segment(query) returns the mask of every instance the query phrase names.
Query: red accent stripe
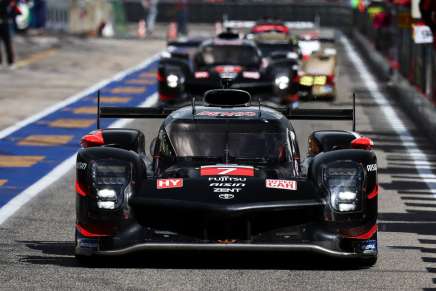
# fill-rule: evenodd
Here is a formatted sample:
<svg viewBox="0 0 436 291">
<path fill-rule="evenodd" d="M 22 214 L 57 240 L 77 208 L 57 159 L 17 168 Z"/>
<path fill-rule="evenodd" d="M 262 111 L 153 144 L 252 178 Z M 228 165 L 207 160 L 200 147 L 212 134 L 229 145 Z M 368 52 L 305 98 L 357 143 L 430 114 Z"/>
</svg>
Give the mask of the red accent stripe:
<svg viewBox="0 0 436 291">
<path fill-rule="evenodd" d="M 110 236 L 109 234 L 105 233 L 101 233 L 92 232 L 86 229 L 82 226 L 78 224 L 76 224 L 76 228 L 79 232 L 82 235 L 86 237 L 92 238 L 105 237 Z"/>
<path fill-rule="evenodd" d="M 176 98 L 176 96 L 167 95 L 160 93 L 159 94 L 159 99 L 162 101 L 172 100 Z"/>
<path fill-rule="evenodd" d="M 368 199 L 371 199 L 377 196 L 379 192 L 379 189 L 378 184 L 376 184 L 372 192 L 368 194 Z"/>
<path fill-rule="evenodd" d="M 81 184 L 80 186 L 80 184 L 76 179 L 75 185 L 76 193 L 79 195 L 83 197 L 87 196 L 87 194 L 85 190 L 83 188 Z"/>
<path fill-rule="evenodd" d="M 165 78 L 164 78 L 163 74 L 159 71 L 157 71 L 157 81 L 161 82 L 164 81 Z"/>
<path fill-rule="evenodd" d="M 348 238 L 358 239 L 365 240 L 366 240 L 370 238 L 377 232 L 378 228 L 377 224 L 376 224 L 367 232 L 357 236 L 352 236 Z"/>
</svg>

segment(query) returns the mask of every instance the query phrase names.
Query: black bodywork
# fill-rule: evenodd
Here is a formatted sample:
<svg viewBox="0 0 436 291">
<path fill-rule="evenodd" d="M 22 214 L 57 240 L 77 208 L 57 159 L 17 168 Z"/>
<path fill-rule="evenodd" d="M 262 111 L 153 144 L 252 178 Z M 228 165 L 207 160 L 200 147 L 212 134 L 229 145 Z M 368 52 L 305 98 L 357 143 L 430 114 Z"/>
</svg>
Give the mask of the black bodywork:
<svg viewBox="0 0 436 291">
<path fill-rule="evenodd" d="M 312 149 L 309 157 L 302 164 L 294 129 L 288 119 L 349 119 L 352 115 L 348 110 L 299 110 L 288 112 L 284 109 L 280 111 L 269 107 L 246 104 L 227 106 L 206 103 L 201 106 L 187 106 L 172 112 L 148 108 L 101 108 L 102 117 L 165 118 L 151 147 L 153 158 L 149 161 L 144 150 L 144 136 L 139 130 L 117 129 L 104 129 L 89 134 L 99 140 L 99 145 L 93 144 L 80 150 L 77 157 L 77 193 L 76 254 L 79 258 L 96 255 L 119 255 L 137 251 L 156 250 L 312 251 L 332 256 L 358 259 L 368 265 L 374 264 L 377 254 L 377 161 L 373 151 L 352 148 L 351 144 L 359 135 L 345 131 L 316 131 L 310 137 Z M 225 89 L 218 94 L 224 96 L 239 94 Z"/>
<path fill-rule="evenodd" d="M 158 69 L 158 86 L 159 98 L 161 105 L 165 106 L 177 104 L 189 100 L 193 97 L 201 98 L 207 90 L 223 88 L 223 80 L 232 79 L 230 88 L 244 90 L 250 92 L 255 99 L 267 100 L 285 104 L 291 104 L 297 101 L 298 82 L 297 78 L 299 61 L 294 58 L 289 58 L 286 49 L 291 49 L 293 46 L 283 45 L 279 46 L 268 44 L 258 47 L 254 41 L 241 39 L 232 33 L 224 33 L 216 38 L 205 40 L 188 41 L 184 43 L 178 42 L 169 43 L 169 49 L 160 57 Z"/>
</svg>

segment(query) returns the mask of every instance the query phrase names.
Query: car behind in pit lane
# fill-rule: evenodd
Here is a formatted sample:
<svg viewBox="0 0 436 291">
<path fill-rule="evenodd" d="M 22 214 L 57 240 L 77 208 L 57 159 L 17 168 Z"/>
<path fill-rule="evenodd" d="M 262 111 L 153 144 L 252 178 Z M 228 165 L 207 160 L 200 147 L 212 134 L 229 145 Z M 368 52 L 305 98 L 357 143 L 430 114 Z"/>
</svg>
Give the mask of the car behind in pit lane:
<svg viewBox="0 0 436 291">
<path fill-rule="evenodd" d="M 309 156 L 302 164 L 295 132 L 289 119 L 307 119 L 346 120 L 354 118 L 353 110 L 319 110 L 276 108 L 251 104 L 249 93 L 238 90 L 223 89 L 207 92 L 202 105 L 193 104 L 176 110 L 152 108 L 101 108 L 98 112 L 102 118 L 165 118 L 151 147 L 152 161 L 146 157 L 144 134 L 137 129 L 101 129 L 84 136 L 77 158 L 76 173 L 77 210 L 75 257 L 84 262 L 103 256 L 121 255 L 140 251 L 161 250 L 189 250 L 311 252 L 352 260 L 356 265 L 371 266 L 377 260 L 377 163 L 371 140 L 350 131 L 314 131 L 309 138 Z"/>
<path fill-rule="evenodd" d="M 319 31 L 310 31 L 299 35 L 299 43 L 300 49 L 303 55 L 303 59 L 299 76 L 299 94 L 302 99 L 334 100 L 336 95 L 336 70 L 337 60 L 335 42 L 335 33 L 332 31 L 323 31 L 323 34 Z"/>
<path fill-rule="evenodd" d="M 250 92 L 256 99 L 273 101 L 279 103 L 292 105 L 298 101 L 298 82 L 294 81 L 298 73 L 298 62 L 294 55 L 280 53 L 270 54 L 265 57 L 254 41 L 240 38 L 238 34 L 227 31 L 212 39 L 200 41 L 175 42 L 169 43 L 168 51 L 163 53 L 159 62 L 158 75 L 158 88 L 160 104 L 166 106 L 186 101 L 194 97 L 201 98 L 206 91 L 223 87 L 222 81 L 231 79 L 230 87 L 234 89 L 242 89 Z"/>
</svg>

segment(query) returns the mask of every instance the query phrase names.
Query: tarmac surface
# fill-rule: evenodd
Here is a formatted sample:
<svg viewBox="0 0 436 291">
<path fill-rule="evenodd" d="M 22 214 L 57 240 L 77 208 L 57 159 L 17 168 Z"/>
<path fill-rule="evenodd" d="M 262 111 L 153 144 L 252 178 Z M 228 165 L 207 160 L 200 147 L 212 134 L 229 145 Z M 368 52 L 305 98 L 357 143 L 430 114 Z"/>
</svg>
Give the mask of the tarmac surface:
<svg viewBox="0 0 436 291">
<path fill-rule="evenodd" d="M 0 226 L 0 289 L 43 290 L 66 289 L 149 290 L 351 290 L 381 289 L 386 290 L 429 290 L 436 287 L 436 197 L 422 179 L 417 169 L 416 156 L 411 155 L 411 149 L 416 143 L 430 163 L 423 166 L 433 172 L 436 168 L 436 151 L 428 138 L 428 134 L 419 130 L 397 106 L 386 82 L 374 76 L 381 91 L 393 104 L 382 104 L 372 97 L 374 88 L 368 86 L 368 82 L 345 42 L 338 42 L 338 75 L 337 80 L 338 96 L 335 102 L 308 102 L 302 104 L 302 108 L 349 108 L 352 104 L 351 93 L 357 91 L 357 128 L 359 132 L 372 138 L 375 142 L 378 159 L 380 191 L 379 200 L 379 261 L 371 269 L 355 269 L 344 263 L 317 256 L 290 254 L 213 254 L 195 253 L 183 254 L 163 253 L 147 254 L 103 263 L 92 268 L 80 266 L 74 258 L 73 249 L 75 214 L 74 171 L 70 172 L 45 190 Z M 0 128 L 9 125 L 34 112 L 38 112 L 48 104 L 58 101 L 126 67 L 138 62 L 162 49 L 163 43 L 159 41 L 145 45 L 139 42 L 126 43 L 114 40 L 92 40 L 84 42 L 71 39 L 72 45 L 59 50 L 56 54 L 12 72 L 0 72 Z M 306 138 L 314 129 L 351 129 L 351 124 L 344 122 L 316 122 L 300 121 L 294 123 L 300 142 L 302 154 L 306 152 Z M 385 115 L 387 108 L 392 108 L 413 137 L 414 143 L 405 144 L 394 124 Z M 143 130 L 149 143 L 156 134 L 160 121 L 135 122 L 129 125 Z M 6 84 L 10 84 L 10 94 L 2 88 Z M 12 93 L 22 99 L 9 98 Z M 14 110 L 23 105 L 23 111 Z"/>
</svg>

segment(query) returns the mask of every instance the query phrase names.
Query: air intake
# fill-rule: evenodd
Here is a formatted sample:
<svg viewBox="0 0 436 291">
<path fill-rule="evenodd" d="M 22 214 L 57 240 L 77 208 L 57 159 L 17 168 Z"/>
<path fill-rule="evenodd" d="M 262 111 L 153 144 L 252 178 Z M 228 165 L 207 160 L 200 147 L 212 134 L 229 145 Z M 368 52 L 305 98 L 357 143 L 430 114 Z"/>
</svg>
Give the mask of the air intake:
<svg viewBox="0 0 436 291">
<path fill-rule="evenodd" d="M 204 101 L 206 105 L 213 106 L 228 107 L 249 106 L 251 101 L 251 95 L 247 92 L 242 90 L 230 89 L 218 89 L 212 90 L 206 92 L 204 96 Z"/>
</svg>

